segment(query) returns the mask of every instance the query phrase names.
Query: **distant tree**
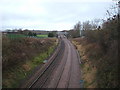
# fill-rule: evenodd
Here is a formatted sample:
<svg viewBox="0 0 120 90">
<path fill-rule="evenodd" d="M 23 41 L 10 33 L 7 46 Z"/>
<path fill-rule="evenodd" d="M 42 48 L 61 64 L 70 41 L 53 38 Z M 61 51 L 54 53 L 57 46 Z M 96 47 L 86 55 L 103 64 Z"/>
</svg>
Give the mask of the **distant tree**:
<svg viewBox="0 0 120 90">
<path fill-rule="evenodd" d="M 18 33 L 23 34 L 23 32 L 21 28 L 19 30 L 18 28 Z"/>
<path fill-rule="evenodd" d="M 92 24 L 91 26 L 90 21 L 85 21 L 87 22 L 83 22 L 83 30 L 92 30 Z"/>
<path fill-rule="evenodd" d="M 71 37 L 76 38 L 80 36 L 79 31 L 77 30 L 73 30 L 75 29 L 71 30 L 68 32 L 68 37 Z"/>
<path fill-rule="evenodd" d="M 33 36 L 33 34 L 30 30 L 28 33 L 28 36 Z"/>
<path fill-rule="evenodd" d="M 78 32 L 81 28 L 81 22 L 80 21 L 75 25 L 74 26 L 74 30 L 78 30 Z"/>
<path fill-rule="evenodd" d="M 54 37 L 54 34 L 52 33 L 48 33 L 48 37 Z"/>
<path fill-rule="evenodd" d="M 23 34 L 26 35 L 28 35 L 29 31 L 30 30 L 26 29 L 24 31 L 23 29 Z"/>
<path fill-rule="evenodd" d="M 57 35 L 57 33 L 56 35 L 57 31 L 52 31 L 52 32 L 56 38 Z"/>
<path fill-rule="evenodd" d="M 34 33 L 33 32 L 33 36 L 36 36 L 38 34 Z"/>
<path fill-rule="evenodd" d="M 79 22 L 75 24 L 73 30 L 69 32 L 70 35 L 75 38 L 80 36 L 81 24 L 80 20 Z"/>
<path fill-rule="evenodd" d="M 91 21 L 91 29 L 93 30 L 95 30 L 101 27 L 99 26 L 100 24 L 100 19 L 93 19 L 95 20 Z"/>
</svg>

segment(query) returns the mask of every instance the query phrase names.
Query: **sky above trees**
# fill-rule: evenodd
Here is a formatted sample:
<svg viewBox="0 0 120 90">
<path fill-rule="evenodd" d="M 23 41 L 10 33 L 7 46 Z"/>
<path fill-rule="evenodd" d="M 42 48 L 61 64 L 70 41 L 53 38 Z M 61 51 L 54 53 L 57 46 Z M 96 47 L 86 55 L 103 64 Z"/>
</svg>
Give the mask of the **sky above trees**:
<svg viewBox="0 0 120 90">
<path fill-rule="evenodd" d="M 110 0 L 0 0 L 0 24 L 1 22 L 0 30 L 11 29 L 19 28 L 23 29 L 40 30 L 68 30 L 74 27 L 74 24 L 79 21 L 83 22 L 87 20 L 92 20 L 97 18 L 100 19 L 105 19 L 106 17 L 106 10 L 110 8 L 111 5 L 113 5 L 114 1 Z"/>
</svg>

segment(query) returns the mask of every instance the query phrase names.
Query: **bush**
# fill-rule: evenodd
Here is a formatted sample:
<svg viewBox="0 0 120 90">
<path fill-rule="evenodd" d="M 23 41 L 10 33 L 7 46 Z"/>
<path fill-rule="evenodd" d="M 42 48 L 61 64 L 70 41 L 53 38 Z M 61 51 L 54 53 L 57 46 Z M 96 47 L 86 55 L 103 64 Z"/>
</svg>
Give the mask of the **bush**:
<svg viewBox="0 0 120 90">
<path fill-rule="evenodd" d="M 54 34 L 53 33 L 49 33 L 48 36 L 49 37 L 54 37 Z"/>
<path fill-rule="evenodd" d="M 21 63 L 24 63 L 25 61 L 30 59 L 38 54 L 43 52 L 47 50 L 48 50 L 49 46 L 52 46 L 53 44 L 53 40 L 49 39 L 45 39 L 29 38 L 22 38 L 12 39 L 5 37 L 1 38 L 3 39 L 2 42 L 3 40 L 2 45 L 2 51 L 3 57 L 2 59 L 3 63 L 2 61 L 3 65 L 3 69 L 7 69 L 9 67 L 13 67 Z"/>
<path fill-rule="evenodd" d="M 28 34 L 28 36 L 36 36 L 38 34 L 34 33 L 33 33 L 29 31 Z"/>
<path fill-rule="evenodd" d="M 120 87 L 119 85 L 118 78 L 119 77 L 118 73 L 118 38 L 118 28 L 119 26 L 117 22 L 115 22 L 119 20 L 116 18 L 113 20 L 108 20 L 104 23 L 103 24 L 103 28 L 100 30 L 85 30 L 85 38 L 77 39 L 74 40 L 78 42 L 79 42 L 84 50 L 84 56 L 85 58 L 86 57 L 88 61 L 86 62 L 85 63 L 83 66 L 88 62 L 89 62 L 91 67 L 93 64 L 96 69 L 96 73 L 95 78 L 96 78 L 97 88 L 116 88 Z M 83 61 L 85 61 L 85 60 L 83 57 Z M 90 74 L 85 74 L 88 75 Z M 81 52 L 83 52 L 82 50 Z M 94 69 L 93 67 L 92 69 Z"/>
<path fill-rule="evenodd" d="M 55 42 L 56 40 L 54 39 L 50 39 L 46 38 L 47 39 L 30 38 L 18 38 L 12 39 L 5 36 L 2 36 L 3 41 L 2 46 L 2 71 L 3 69 L 2 76 L 3 76 L 2 81 L 2 87 L 5 88 L 17 88 L 21 82 L 21 80 L 25 79 L 29 74 L 33 73 L 34 68 L 39 65 L 42 65 L 42 63 L 53 51 L 55 46 L 56 46 Z"/>
</svg>

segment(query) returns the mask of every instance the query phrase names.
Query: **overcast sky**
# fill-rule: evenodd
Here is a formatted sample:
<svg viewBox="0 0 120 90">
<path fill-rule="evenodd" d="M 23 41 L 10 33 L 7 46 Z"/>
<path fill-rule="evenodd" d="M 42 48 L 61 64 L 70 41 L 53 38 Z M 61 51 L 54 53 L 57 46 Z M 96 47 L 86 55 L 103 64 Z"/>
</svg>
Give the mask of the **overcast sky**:
<svg viewBox="0 0 120 90">
<path fill-rule="evenodd" d="M 67 30 L 71 29 L 78 21 L 84 22 L 82 21 L 91 20 L 92 20 L 96 18 L 104 19 L 106 14 L 105 14 L 107 9 L 112 5 L 113 1 L 111 0 L 0 0 L 0 22 L 2 26 L 1 26 L 0 30 L 20 28 L 24 29 L 39 30 Z"/>
</svg>

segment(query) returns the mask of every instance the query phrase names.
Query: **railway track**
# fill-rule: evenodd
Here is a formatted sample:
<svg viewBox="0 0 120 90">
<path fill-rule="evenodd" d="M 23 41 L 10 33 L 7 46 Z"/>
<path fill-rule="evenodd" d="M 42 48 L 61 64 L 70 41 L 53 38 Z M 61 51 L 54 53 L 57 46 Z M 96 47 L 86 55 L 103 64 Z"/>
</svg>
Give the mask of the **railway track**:
<svg viewBox="0 0 120 90">
<path fill-rule="evenodd" d="M 46 82 L 52 72 L 57 65 L 57 63 L 61 62 L 60 61 L 60 57 L 61 59 L 63 55 L 62 54 L 64 51 L 64 42 L 65 41 L 61 40 L 61 44 L 60 48 L 61 48 L 58 53 L 54 58 L 53 60 L 46 68 L 41 74 L 29 87 L 30 88 L 37 88 L 35 87 L 40 88 L 42 88 Z M 38 82 L 37 83 L 37 81 L 38 81 Z"/>
<path fill-rule="evenodd" d="M 61 39 L 58 46 L 57 51 L 53 54 L 55 55 L 53 55 L 49 58 L 50 60 L 49 61 L 51 62 L 47 62 L 49 63 L 42 68 L 44 69 L 41 69 L 38 76 L 36 76 L 34 80 L 31 81 L 33 82 L 29 82 L 29 80 L 26 85 L 21 86 L 21 88 L 42 88 L 45 83 L 54 69 L 56 66 L 57 68 L 57 64 L 60 63 L 61 58 L 62 58 L 65 46 L 65 44 L 63 40 Z"/>
<path fill-rule="evenodd" d="M 72 53 L 73 55 L 72 51 L 74 51 L 75 53 L 74 46 L 68 41 L 70 40 L 65 40 L 64 38 L 65 42 L 64 40 L 65 44 L 65 48 L 66 48 L 64 52 L 64 54 L 67 54 L 62 57 L 61 61 L 59 65 L 54 71 L 53 76 L 51 76 L 48 80 L 46 84 L 44 84 L 43 88 L 67 88 L 72 87 L 71 85 L 71 81 L 72 82 L 74 78 L 73 74 L 75 74 L 73 72 L 74 68 L 72 67 L 75 67 L 75 64 L 72 63 L 74 63 L 73 59 L 74 61 L 74 57 L 72 57 Z M 78 84 L 77 82 L 75 87 L 80 87 L 76 85 L 78 85 Z M 76 62 L 78 60 L 77 58 Z M 73 82 L 72 85 L 74 85 Z M 72 50 L 71 48 L 72 46 Z"/>
<path fill-rule="evenodd" d="M 76 50 L 75 49 L 73 45 L 72 45 L 70 41 L 65 38 L 61 38 L 60 41 L 60 42 L 56 51 L 56 53 L 55 53 L 49 58 L 49 62 L 46 63 L 43 69 L 42 67 L 41 69 L 37 75 L 35 76 L 31 77 L 35 79 L 31 79 L 25 86 L 21 88 L 69 88 L 73 87 L 76 88 L 80 88 L 80 82 L 79 84 L 80 78 L 80 74 L 81 76 L 80 70 L 79 61 Z"/>
</svg>

